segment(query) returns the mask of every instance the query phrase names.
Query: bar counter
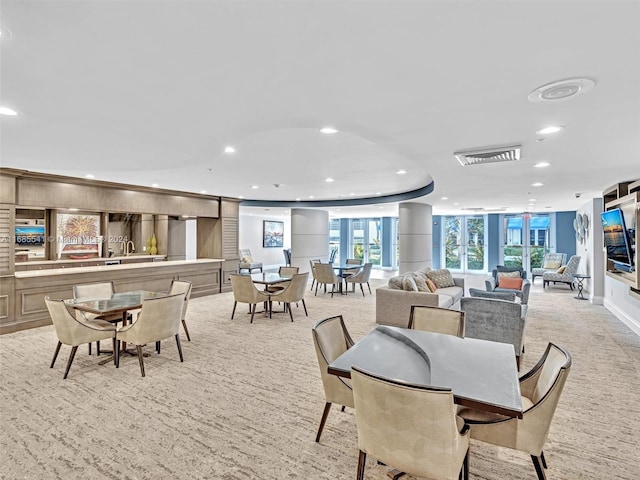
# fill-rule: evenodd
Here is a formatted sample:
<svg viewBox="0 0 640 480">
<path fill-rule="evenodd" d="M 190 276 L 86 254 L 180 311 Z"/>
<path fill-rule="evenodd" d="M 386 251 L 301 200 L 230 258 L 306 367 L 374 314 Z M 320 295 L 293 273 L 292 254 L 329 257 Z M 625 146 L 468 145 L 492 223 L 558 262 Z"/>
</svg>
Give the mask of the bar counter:
<svg viewBox="0 0 640 480">
<path fill-rule="evenodd" d="M 180 260 L 108 265 L 55 268 L 38 270 L 16 271 L 13 276 L 2 276 L 3 292 L 11 299 L 3 310 L 8 313 L 0 316 L 0 334 L 51 324 L 44 298 L 48 296 L 54 299 L 67 299 L 73 297 L 73 286 L 79 284 L 113 281 L 117 292 L 138 290 L 167 291 L 173 279 L 192 282 L 192 298 L 219 293 L 223 290 L 221 276 L 223 259 L 215 258 L 204 258 L 193 260 Z"/>
</svg>

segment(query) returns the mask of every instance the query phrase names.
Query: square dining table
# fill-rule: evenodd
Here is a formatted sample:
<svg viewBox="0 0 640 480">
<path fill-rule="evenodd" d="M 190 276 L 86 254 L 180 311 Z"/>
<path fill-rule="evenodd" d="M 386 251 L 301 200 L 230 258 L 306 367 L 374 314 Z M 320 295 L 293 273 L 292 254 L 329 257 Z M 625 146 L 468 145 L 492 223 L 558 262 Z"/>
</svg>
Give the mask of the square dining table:
<svg viewBox="0 0 640 480">
<path fill-rule="evenodd" d="M 511 417 L 522 418 L 522 407 L 518 372 L 516 364 L 514 347 L 510 344 L 389 326 L 378 326 L 336 359 L 328 367 L 328 373 L 350 378 L 352 365 L 377 375 L 414 384 L 451 388 L 456 403 L 462 405 Z"/>
</svg>

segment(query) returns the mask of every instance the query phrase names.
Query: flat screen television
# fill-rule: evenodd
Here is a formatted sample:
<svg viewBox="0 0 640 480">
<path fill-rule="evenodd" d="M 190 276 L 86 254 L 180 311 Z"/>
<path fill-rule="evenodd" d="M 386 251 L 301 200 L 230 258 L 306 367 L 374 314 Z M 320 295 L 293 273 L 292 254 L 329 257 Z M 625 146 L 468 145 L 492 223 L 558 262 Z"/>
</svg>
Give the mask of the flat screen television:
<svg viewBox="0 0 640 480">
<path fill-rule="evenodd" d="M 23 246 L 42 246 L 45 242 L 45 226 L 31 225 L 26 225 L 24 226 L 15 226 L 14 232 L 16 245 Z"/>
<path fill-rule="evenodd" d="M 633 267 L 633 253 L 630 248 L 629 233 L 625 225 L 625 221 L 622 209 L 616 208 L 608 211 L 601 213 L 603 230 L 604 244 L 606 250 L 607 258 L 616 264 L 628 267 Z"/>
</svg>

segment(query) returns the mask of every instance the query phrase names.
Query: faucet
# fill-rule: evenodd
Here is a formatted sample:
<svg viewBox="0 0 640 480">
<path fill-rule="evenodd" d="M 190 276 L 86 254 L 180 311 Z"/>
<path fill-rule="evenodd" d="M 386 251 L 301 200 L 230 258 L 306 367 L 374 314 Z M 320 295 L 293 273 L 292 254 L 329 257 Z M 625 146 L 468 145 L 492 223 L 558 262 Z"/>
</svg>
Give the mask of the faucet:
<svg viewBox="0 0 640 480">
<path fill-rule="evenodd" d="M 135 247 L 133 241 L 128 241 L 126 242 L 122 242 L 122 246 L 123 254 L 126 256 L 128 256 L 135 251 Z"/>
</svg>

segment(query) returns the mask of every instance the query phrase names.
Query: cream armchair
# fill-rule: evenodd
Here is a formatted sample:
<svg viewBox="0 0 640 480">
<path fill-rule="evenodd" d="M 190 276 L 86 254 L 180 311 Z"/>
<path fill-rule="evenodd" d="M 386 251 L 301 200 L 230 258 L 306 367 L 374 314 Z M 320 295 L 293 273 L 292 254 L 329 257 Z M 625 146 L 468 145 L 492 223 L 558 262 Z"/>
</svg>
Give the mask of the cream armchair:
<svg viewBox="0 0 640 480">
<path fill-rule="evenodd" d="M 111 298 L 115 292 L 114 282 L 101 282 L 99 283 L 83 284 L 73 285 L 73 291 L 74 299 L 98 300 Z M 116 323 L 122 320 L 122 314 L 115 314 L 108 316 L 100 316 L 97 314 L 76 310 L 75 313 L 77 319 L 81 321 L 88 321 L 98 319 Z M 101 355 L 99 340 L 96 344 L 97 356 Z M 91 343 L 88 344 L 89 356 L 92 352 Z"/>
<path fill-rule="evenodd" d="M 468 467 L 469 435 L 468 428 L 456 413 L 452 390 L 447 388 L 420 386 L 378 377 L 352 366 L 351 373 L 358 437 L 359 459 L 356 479 L 363 480 L 366 456 L 371 455 L 384 464 L 411 475 L 437 480 L 458 480 L 462 472 L 468 480 Z"/>
<path fill-rule="evenodd" d="M 336 403 L 341 405 L 344 412 L 345 406 L 354 407 L 353 395 L 350 383 L 344 378 L 328 373 L 328 365 L 336 359 L 354 344 L 347 330 L 342 316 L 338 315 L 320 321 L 311 329 L 324 389 L 326 402 L 325 406 L 315 441 L 319 442 L 327 418 L 332 404 Z"/>
<path fill-rule="evenodd" d="M 45 302 L 54 326 L 58 340 L 57 346 L 51 363 L 50 368 L 54 367 L 58 354 L 63 343 L 72 347 L 63 378 L 66 379 L 75 356 L 78 346 L 84 344 L 88 344 L 102 340 L 111 339 L 115 350 L 115 334 L 116 328 L 114 324 L 103 320 L 93 320 L 81 321 L 74 317 L 68 310 L 63 300 L 53 300 L 46 296 Z"/>
<path fill-rule="evenodd" d="M 246 275 L 231 274 L 230 277 L 234 298 L 234 304 L 232 312 L 231 319 L 234 318 L 236 307 L 238 303 L 247 303 L 249 304 L 251 316 L 250 323 L 252 323 L 255 315 L 257 304 L 265 302 L 270 313 L 271 309 L 271 293 L 265 291 L 261 291 L 256 288 L 250 276 Z"/>
<path fill-rule="evenodd" d="M 304 296 L 308 279 L 309 273 L 307 272 L 300 274 L 294 274 L 291 280 L 283 290 L 273 293 L 270 298 L 271 302 L 276 301 L 284 303 L 285 309 L 289 311 L 291 322 L 293 322 L 293 315 L 291 305 L 291 303 L 302 302 L 306 316 L 308 316 L 306 305 L 304 300 Z"/>
<path fill-rule="evenodd" d="M 179 333 L 185 299 L 185 293 L 180 293 L 175 295 L 144 300 L 137 319 L 134 323 L 119 328 L 116 333 L 116 368 L 119 368 L 120 342 L 126 342 L 136 346 L 142 377 L 146 377 L 143 358 L 142 346 L 151 343 L 156 343 L 156 349 L 159 353 L 159 341 L 175 336 L 180 362 L 184 362 Z"/>
<path fill-rule="evenodd" d="M 366 263 L 360 271 L 356 273 L 346 277 L 345 281 L 347 285 L 350 283 L 354 285 L 354 292 L 355 290 L 355 284 L 359 284 L 362 292 L 363 296 L 365 296 L 363 284 L 367 284 L 370 294 L 372 293 L 371 288 L 369 282 L 373 263 Z"/>
<path fill-rule="evenodd" d="M 408 328 L 413 329 L 464 337 L 465 331 L 465 316 L 464 312 L 446 308 L 425 306 L 413 305 L 411 309 Z"/>
<path fill-rule="evenodd" d="M 336 275 L 331 264 L 317 263 L 314 267 L 316 284 L 315 289 L 315 295 L 317 295 L 318 286 L 322 283 L 325 287 L 326 292 L 326 286 L 330 284 L 332 285 L 331 296 L 332 297 L 336 290 L 336 286 L 338 286 L 338 290 L 341 288 L 342 278 Z"/>
<path fill-rule="evenodd" d="M 533 369 L 519 379 L 523 408 L 523 419 L 507 418 L 499 415 L 461 407 L 458 413 L 470 427 L 471 438 L 524 452 L 530 454 L 539 480 L 544 480 L 547 466 L 543 450 L 549 434 L 550 426 L 571 367 L 571 356 L 566 350 L 550 342 L 543 356 Z"/>
<path fill-rule="evenodd" d="M 181 321 L 187 338 L 190 342 L 190 335 L 185 321 L 188 305 L 192 290 L 192 283 L 188 281 L 172 280 L 169 291 L 169 295 L 173 295 L 181 293 L 184 293 L 185 297 L 182 312 L 182 316 Z"/>
</svg>

